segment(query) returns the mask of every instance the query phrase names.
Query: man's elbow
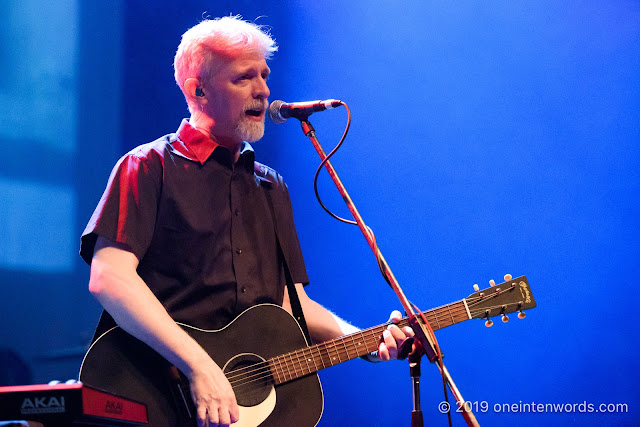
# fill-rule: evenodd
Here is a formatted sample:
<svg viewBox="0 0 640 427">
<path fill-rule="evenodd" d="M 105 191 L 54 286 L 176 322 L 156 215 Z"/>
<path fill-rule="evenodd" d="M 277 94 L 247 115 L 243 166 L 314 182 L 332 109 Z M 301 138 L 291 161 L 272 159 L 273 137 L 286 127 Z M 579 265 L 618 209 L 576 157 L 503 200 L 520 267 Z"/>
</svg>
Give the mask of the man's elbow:
<svg viewBox="0 0 640 427">
<path fill-rule="evenodd" d="M 109 288 L 108 284 L 110 279 L 109 267 L 105 265 L 95 258 L 92 261 L 89 284 L 88 288 L 90 292 L 95 298 L 99 300 L 107 294 Z"/>
</svg>

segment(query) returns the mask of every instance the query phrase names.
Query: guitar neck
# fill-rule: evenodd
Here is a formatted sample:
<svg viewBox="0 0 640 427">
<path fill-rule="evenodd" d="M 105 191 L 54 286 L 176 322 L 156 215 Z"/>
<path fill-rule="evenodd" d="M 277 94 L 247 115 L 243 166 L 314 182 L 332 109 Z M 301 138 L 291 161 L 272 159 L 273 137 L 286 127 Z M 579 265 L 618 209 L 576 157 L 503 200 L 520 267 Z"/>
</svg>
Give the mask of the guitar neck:
<svg viewBox="0 0 640 427">
<path fill-rule="evenodd" d="M 387 323 L 318 344 L 310 346 L 272 358 L 268 360 L 275 384 L 281 384 L 323 369 L 367 354 L 377 350 L 383 331 L 388 327 Z M 459 301 L 423 312 L 426 319 L 433 330 L 437 330 L 467 320 L 471 318 L 464 299 Z M 404 317 L 398 324 L 399 327 L 409 326 L 408 318 Z"/>
</svg>

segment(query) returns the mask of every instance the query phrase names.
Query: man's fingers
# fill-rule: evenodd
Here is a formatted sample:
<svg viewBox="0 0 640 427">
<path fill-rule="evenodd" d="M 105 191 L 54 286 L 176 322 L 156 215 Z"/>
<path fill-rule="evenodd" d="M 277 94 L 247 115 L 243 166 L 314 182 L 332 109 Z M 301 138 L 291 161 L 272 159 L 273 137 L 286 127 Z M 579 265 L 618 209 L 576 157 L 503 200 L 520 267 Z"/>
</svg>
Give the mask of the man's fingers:
<svg viewBox="0 0 640 427">
<path fill-rule="evenodd" d="M 407 338 L 407 334 L 397 326 L 395 325 L 389 325 L 387 329 L 391 334 L 394 340 L 397 341 L 401 341 Z"/>
<path fill-rule="evenodd" d="M 390 357 L 388 349 L 385 343 L 381 342 L 379 345 L 378 350 L 378 358 L 379 356 L 382 361 L 389 361 Z"/>
<path fill-rule="evenodd" d="M 231 423 L 231 419 L 229 411 L 225 408 L 221 407 L 218 412 L 218 424 L 221 425 L 230 425 Z"/>
<path fill-rule="evenodd" d="M 390 321 L 394 323 L 398 323 L 402 318 L 402 314 L 397 310 L 395 310 L 391 312 L 391 314 L 389 320 Z"/>
<path fill-rule="evenodd" d="M 396 358 L 397 354 L 397 348 L 396 339 L 393 334 L 393 333 L 390 329 L 386 329 L 388 330 L 383 331 L 383 340 L 386 347 L 388 351 L 389 357 L 391 359 Z"/>
<path fill-rule="evenodd" d="M 239 421 L 239 408 L 237 404 L 234 404 L 231 409 L 230 414 L 231 419 L 231 423 L 235 423 Z"/>
<path fill-rule="evenodd" d="M 402 315 L 400 311 L 395 310 L 390 313 L 389 321 L 392 322 L 383 333 L 378 349 L 378 355 L 382 361 L 386 361 L 397 358 L 398 354 L 398 347 L 408 338 L 413 337 L 415 334 L 411 327 L 408 326 L 401 328 L 395 324 L 402 320 Z"/>
<path fill-rule="evenodd" d="M 198 427 L 208 427 L 207 408 L 203 405 L 199 405 L 197 408 L 197 421 Z"/>
</svg>

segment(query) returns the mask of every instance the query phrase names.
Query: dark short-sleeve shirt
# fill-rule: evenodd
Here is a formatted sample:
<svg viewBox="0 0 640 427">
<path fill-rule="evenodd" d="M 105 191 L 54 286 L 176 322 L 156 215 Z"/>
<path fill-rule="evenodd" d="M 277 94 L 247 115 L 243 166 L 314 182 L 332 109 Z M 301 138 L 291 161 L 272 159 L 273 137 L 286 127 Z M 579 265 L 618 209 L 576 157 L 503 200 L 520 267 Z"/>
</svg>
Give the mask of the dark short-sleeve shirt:
<svg viewBox="0 0 640 427">
<path fill-rule="evenodd" d="M 285 284 L 284 256 L 294 282 L 306 284 L 308 279 L 294 223 L 288 190 L 281 176 L 272 169 L 254 161 L 254 153 L 249 144 L 244 144 L 238 161 L 234 164 L 230 152 L 214 143 L 184 120 L 177 132 L 136 148 L 120 159 L 112 172 L 106 189 L 82 236 L 80 254 L 90 264 L 97 236 L 126 245 L 139 258 L 138 273 L 174 319 L 200 328 L 211 329 L 222 327 L 247 308 L 260 303 L 282 304 Z"/>
</svg>

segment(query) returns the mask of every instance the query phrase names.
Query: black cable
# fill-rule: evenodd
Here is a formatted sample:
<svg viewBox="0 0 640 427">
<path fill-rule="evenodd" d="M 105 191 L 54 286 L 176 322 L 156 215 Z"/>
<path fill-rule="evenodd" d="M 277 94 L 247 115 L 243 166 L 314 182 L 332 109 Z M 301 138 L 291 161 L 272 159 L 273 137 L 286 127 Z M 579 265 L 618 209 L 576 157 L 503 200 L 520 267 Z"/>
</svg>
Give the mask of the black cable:
<svg viewBox="0 0 640 427">
<path fill-rule="evenodd" d="M 323 209 L 330 215 L 334 218 L 342 222 L 350 224 L 357 225 L 356 221 L 348 220 L 338 216 L 325 206 L 320 197 L 318 189 L 318 180 L 319 174 L 325 165 L 329 160 L 337 151 L 341 147 L 345 140 L 349 130 L 351 122 L 351 113 L 349 108 L 347 104 L 341 101 L 341 105 L 343 105 L 347 111 L 348 117 L 346 126 L 342 136 L 338 143 L 332 150 L 321 162 L 316 171 L 314 177 L 314 190 L 316 198 L 320 204 Z"/>
<path fill-rule="evenodd" d="M 320 172 L 328 161 L 337 151 L 341 147 L 345 140 L 351 125 L 351 113 L 347 103 L 341 102 L 347 111 L 347 123 L 342 136 L 339 142 L 321 162 L 316 171 L 314 177 L 314 190 L 316 198 L 321 206 L 329 215 L 338 220 L 347 224 L 358 225 L 356 221 L 345 219 L 335 214 L 328 208 L 324 204 L 319 194 L 318 187 L 318 179 Z M 444 366 L 440 349 L 434 333 L 423 314 L 414 303 L 410 303 L 422 318 L 434 343 L 437 357 L 441 367 L 441 373 L 443 382 L 444 396 L 445 401 L 449 404 L 448 394 L 446 384 L 446 379 L 444 373 Z M 389 286 L 393 288 L 386 273 L 386 269 L 382 261 L 381 251 L 379 250 L 373 230 L 362 221 L 363 226 L 370 234 L 374 252 L 376 256 L 378 266 L 383 277 Z M 447 413 L 449 426 L 452 426 L 451 409 L 450 404 Z"/>
<path fill-rule="evenodd" d="M 344 142 L 350 128 L 351 120 L 351 113 L 347 104 L 341 101 L 341 105 L 344 106 L 347 111 L 347 123 L 344 132 L 339 142 L 321 162 L 318 167 L 314 175 L 314 190 L 316 198 L 323 209 L 332 217 L 340 221 L 348 224 L 357 225 L 356 221 L 345 219 L 332 212 L 323 202 L 319 194 L 318 185 L 318 181 L 319 175 L 325 165 L 329 160 L 338 150 Z M 363 226 L 367 229 L 371 236 L 373 244 L 373 250 L 376 256 L 378 266 L 385 280 L 389 286 L 391 286 L 384 267 L 376 241 L 375 235 L 372 229 L 363 222 Z"/>
</svg>

